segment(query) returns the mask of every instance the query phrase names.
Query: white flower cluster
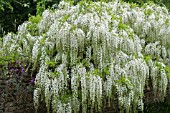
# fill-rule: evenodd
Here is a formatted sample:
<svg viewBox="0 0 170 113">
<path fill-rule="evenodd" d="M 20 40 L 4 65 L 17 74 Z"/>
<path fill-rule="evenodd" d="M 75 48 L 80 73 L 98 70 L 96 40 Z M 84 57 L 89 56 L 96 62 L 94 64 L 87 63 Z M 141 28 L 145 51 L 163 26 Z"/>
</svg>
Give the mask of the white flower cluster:
<svg viewBox="0 0 170 113">
<path fill-rule="evenodd" d="M 3 39 L 3 47 L 7 46 L 10 51 L 17 49 L 20 53 L 30 55 L 31 62 L 34 64 L 34 68 L 39 66 L 35 83 L 37 87 L 34 92 L 34 96 L 35 108 L 38 109 L 40 95 L 45 97 L 45 100 L 48 112 L 52 109 L 53 113 L 69 113 L 73 112 L 77 113 L 81 111 L 84 113 L 88 112 L 99 111 L 99 113 L 104 105 L 103 102 L 111 104 L 115 94 L 118 96 L 118 101 L 119 107 L 122 112 L 130 112 L 131 108 L 134 110 L 143 110 L 144 102 L 143 104 L 144 89 L 150 77 L 154 91 L 155 96 L 159 96 L 162 101 L 166 95 L 168 80 L 167 76 L 168 72 L 166 67 L 170 65 L 169 61 L 170 57 L 170 36 L 170 16 L 166 8 L 158 6 L 154 4 L 145 4 L 141 7 L 136 6 L 123 2 L 116 1 L 107 3 L 101 2 L 91 2 L 93 3 L 79 2 L 76 6 L 72 6 L 68 3 L 63 1 L 59 3 L 59 8 L 53 11 L 46 10 L 43 14 L 41 19 L 37 26 L 38 33 L 33 34 L 27 28 L 33 23 L 29 22 L 26 22 L 19 27 L 17 35 L 11 34 L 6 35 Z M 87 109 L 91 106 L 89 110 Z"/>
<path fill-rule="evenodd" d="M 39 105 L 39 98 L 40 100 L 39 96 L 40 98 L 41 89 L 40 88 L 36 88 L 34 91 L 34 98 L 33 96 L 34 101 L 34 105 L 36 112 L 37 112 Z"/>
<path fill-rule="evenodd" d="M 165 65 L 161 62 L 153 62 L 151 59 L 149 62 L 150 72 L 151 70 L 150 75 L 150 76 L 152 80 L 152 83 L 154 91 L 154 95 L 159 97 L 161 98 L 157 98 L 163 101 L 165 96 L 166 96 L 166 93 L 168 81 L 167 76 L 165 70 Z"/>
</svg>

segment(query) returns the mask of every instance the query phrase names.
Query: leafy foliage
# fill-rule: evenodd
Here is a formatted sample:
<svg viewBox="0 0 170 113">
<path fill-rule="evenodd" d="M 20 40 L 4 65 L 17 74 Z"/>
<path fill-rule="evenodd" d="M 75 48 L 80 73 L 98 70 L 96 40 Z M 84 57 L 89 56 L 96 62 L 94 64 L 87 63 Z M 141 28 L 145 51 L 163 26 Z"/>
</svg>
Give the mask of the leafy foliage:
<svg viewBox="0 0 170 113">
<path fill-rule="evenodd" d="M 32 15 L 41 15 L 44 10 L 53 6 L 53 4 L 58 4 L 60 0 L 0 0 L 0 37 L 4 36 L 3 35 L 3 34 L 7 34 L 9 32 L 16 32 L 18 30 L 18 26 L 25 21 L 27 21 L 31 14 Z"/>
</svg>

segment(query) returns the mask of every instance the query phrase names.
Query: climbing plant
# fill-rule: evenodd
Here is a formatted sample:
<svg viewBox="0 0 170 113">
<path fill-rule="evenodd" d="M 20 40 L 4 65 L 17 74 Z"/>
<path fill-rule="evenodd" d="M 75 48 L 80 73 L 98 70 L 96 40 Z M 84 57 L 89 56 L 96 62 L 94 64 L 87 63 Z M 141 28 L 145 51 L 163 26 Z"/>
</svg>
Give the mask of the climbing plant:
<svg viewBox="0 0 170 113">
<path fill-rule="evenodd" d="M 33 77 L 36 72 L 34 96 L 34 101 L 35 109 L 38 109 L 40 99 L 44 99 L 48 113 L 50 111 L 59 113 L 84 112 L 82 113 L 97 111 L 101 112 L 103 106 L 107 104 L 102 100 L 106 100 L 109 105 L 115 96 L 113 95 L 117 95 L 118 105 L 121 112 L 129 113 L 138 111 L 143 111 L 144 104 L 143 99 L 145 86 L 149 88 L 148 83 L 150 78 L 154 91 L 154 96 L 159 98 L 160 101 L 164 101 L 166 95 L 168 80 L 170 73 L 169 65 L 170 51 L 170 43 L 169 39 L 170 33 L 169 27 L 170 17 L 168 10 L 164 7 L 152 3 L 141 6 L 116 0 L 111 2 L 102 2 L 81 1 L 76 4 L 78 5 L 73 5 L 74 2 L 67 2 L 61 1 L 57 8 L 54 10 L 45 10 L 42 14 L 42 16 L 39 15 L 31 17 L 28 21 L 19 26 L 17 34 L 8 33 L 8 35 L 4 36 L 0 46 L 0 52 L 7 51 L 11 54 L 17 51 L 17 54 L 28 61 L 30 65 L 32 73 L 31 74 Z"/>
</svg>

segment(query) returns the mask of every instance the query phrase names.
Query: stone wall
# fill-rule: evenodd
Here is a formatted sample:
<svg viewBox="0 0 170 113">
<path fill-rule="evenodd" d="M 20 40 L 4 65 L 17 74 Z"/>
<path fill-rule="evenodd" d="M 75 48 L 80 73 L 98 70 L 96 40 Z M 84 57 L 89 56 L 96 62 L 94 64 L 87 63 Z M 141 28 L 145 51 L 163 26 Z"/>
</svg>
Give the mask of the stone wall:
<svg viewBox="0 0 170 113">
<path fill-rule="evenodd" d="M 33 99 L 32 95 L 33 93 L 32 86 L 33 85 L 29 84 L 29 79 L 28 77 L 24 77 L 23 76 L 22 81 L 16 81 L 18 80 L 13 77 L 9 76 L 8 77 L 2 76 L 0 76 L 0 113 L 34 113 L 35 109 L 34 111 Z M 21 83 L 19 83 L 16 82 L 20 82 Z M 17 84 L 16 84 L 14 83 L 18 83 Z"/>
</svg>

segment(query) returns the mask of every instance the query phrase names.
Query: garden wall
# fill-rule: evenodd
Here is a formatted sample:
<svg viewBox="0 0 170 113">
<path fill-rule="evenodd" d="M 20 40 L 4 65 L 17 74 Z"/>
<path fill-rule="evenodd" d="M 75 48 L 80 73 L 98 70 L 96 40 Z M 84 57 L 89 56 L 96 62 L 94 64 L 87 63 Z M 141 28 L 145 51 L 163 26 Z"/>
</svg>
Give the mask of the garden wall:
<svg viewBox="0 0 170 113">
<path fill-rule="evenodd" d="M 22 78 L 22 82 L 17 80 L 16 78 L 8 76 L 9 77 L 0 76 L 0 113 L 34 113 L 33 98 L 32 92 L 31 85 L 29 85 L 29 78 L 27 77 Z"/>
</svg>

